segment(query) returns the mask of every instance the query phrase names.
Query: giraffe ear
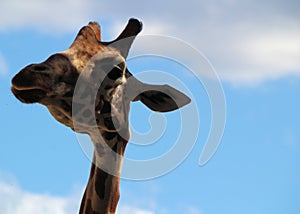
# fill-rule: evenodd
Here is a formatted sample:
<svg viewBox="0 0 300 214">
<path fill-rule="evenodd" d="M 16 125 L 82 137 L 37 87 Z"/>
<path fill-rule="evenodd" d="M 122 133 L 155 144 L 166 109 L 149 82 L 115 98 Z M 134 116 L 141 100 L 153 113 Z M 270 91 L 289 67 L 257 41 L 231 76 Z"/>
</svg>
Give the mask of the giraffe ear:
<svg viewBox="0 0 300 214">
<path fill-rule="evenodd" d="M 139 20 L 132 18 L 128 21 L 128 22 L 126 26 L 120 35 L 114 40 L 105 44 L 115 48 L 120 51 L 121 55 L 126 59 L 130 48 L 137 35 L 141 32 L 142 28 L 142 24 Z"/>
<path fill-rule="evenodd" d="M 190 98 L 181 92 L 172 87 L 168 85 L 155 85 L 143 84 L 143 87 L 148 89 L 137 96 L 135 100 L 139 100 L 149 108 L 154 111 L 161 112 L 167 112 L 175 110 L 180 108 L 187 104 L 191 102 Z"/>
<path fill-rule="evenodd" d="M 181 92 L 174 88 L 168 85 L 157 85 L 147 84 L 140 81 L 134 77 L 128 69 L 126 69 L 127 84 L 125 88 L 124 93 L 128 100 L 133 101 L 140 101 L 153 111 L 162 112 L 167 112 L 172 111 L 178 109 L 191 102 L 190 98 Z"/>
</svg>

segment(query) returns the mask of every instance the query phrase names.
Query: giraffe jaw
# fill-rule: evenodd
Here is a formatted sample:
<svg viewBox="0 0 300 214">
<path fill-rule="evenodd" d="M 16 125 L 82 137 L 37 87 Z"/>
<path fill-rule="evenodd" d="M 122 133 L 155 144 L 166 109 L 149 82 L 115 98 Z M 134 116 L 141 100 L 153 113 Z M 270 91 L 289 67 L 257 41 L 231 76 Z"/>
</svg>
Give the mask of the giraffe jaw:
<svg viewBox="0 0 300 214">
<path fill-rule="evenodd" d="M 19 89 L 13 86 L 12 86 L 11 90 L 15 97 L 19 100 L 24 103 L 28 103 L 28 104 L 40 102 L 39 101 L 46 96 L 46 92 L 40 89 Z"/>
</svg>

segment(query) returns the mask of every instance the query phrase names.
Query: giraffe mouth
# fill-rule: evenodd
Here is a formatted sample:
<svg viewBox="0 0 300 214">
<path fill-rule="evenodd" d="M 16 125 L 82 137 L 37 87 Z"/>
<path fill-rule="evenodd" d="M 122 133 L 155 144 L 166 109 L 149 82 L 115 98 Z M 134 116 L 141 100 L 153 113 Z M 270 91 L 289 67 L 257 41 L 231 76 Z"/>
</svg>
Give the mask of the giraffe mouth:
<svg viewBox="0 0 300 214">
<path fill-rule="evenodd" d="M 11 90 L 15 97 L 21 101 L 21 102 L 26 103 L 34 103 L 38 102 L 43 98 L 46 96 L 46 92 L 40 89 L 31 89 L 21 90 L 14 87 L 12 87 Z"/>
</svg>

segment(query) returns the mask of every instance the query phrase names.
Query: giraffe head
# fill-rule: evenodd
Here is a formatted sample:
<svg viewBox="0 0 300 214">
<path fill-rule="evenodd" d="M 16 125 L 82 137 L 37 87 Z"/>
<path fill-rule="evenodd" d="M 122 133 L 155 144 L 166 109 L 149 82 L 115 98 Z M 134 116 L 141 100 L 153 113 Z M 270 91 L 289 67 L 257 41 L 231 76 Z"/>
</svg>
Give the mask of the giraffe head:
<svg viewBox="0 0 300 214">
<path fill-rule="evenodd" d="M 171 111 L 180 107 L 190 102 L 190 99 L 182 93 L 167 85 L 152 85 L 143 83 L 134 78 L 127 68 L 125 60 L 136 35 L 142 30 L 142 23 L 135 19 L 130 19 L 127 25 L 121 34 L 113 42 L 102 42 L 100 26 L 96 22 L 91 22 L 80 30 L 76 38 L 70 47 L 66 51 L 54 54 L 41 63 L 28 65 L 19 72 L 12 80 L 12 92 L 21 102 L 28 103 L 39 103 L 45 105 L 56 120 L 78 132 L 90 133 L 92 129 L 97 128 L 104 131 L 113 132 L 128 128 L 128 117 L 129 105 L 131 101 L 141 101 L 148 107 L 153 110 L 162 112 Z M 78 124 L 75 130 L 74 123 Z"/>
</svg>

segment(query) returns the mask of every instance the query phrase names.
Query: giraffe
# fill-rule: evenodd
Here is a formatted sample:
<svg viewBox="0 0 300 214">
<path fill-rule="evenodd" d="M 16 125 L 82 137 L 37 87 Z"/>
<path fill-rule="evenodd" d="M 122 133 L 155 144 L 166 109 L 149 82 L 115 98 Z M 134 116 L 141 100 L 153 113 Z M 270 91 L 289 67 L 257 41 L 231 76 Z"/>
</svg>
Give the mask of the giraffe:
<svg viewBox="0 0 300 214">
<path fill-rule="evenodd" d="M 17 99 L 24 103 L 38 103 L 46 106 L 54 118 L 74 131 L 89 134 L 94 146 L 94 154 L 88 181 L 80 206 L 79 214 L 115 214 L 120 195 L 119 188 L 120 176 L 125 149 L 130 136 L 128 118 L 130 102 L 140 101 L 153 111 L 162 112 L 168 112 L 179 108 L 189 103 L 190 99 L 181 92 L 167 85 L 152 85 L 141 82 L 131 74 L 126 65 L 126 58 L 133 41 L 142 29 L 142 24 L 139 20 L 132 18 L 128 22 L 124 29 L 116 39 L 110 42 L 101 42 L 101 30 L 98 22 L 92 22 L 81 28 L 74 41 L 67 50 L 52 55 L 42 63 L 28 65 L 13 77 L 11 90 Z"/>
</svg>

